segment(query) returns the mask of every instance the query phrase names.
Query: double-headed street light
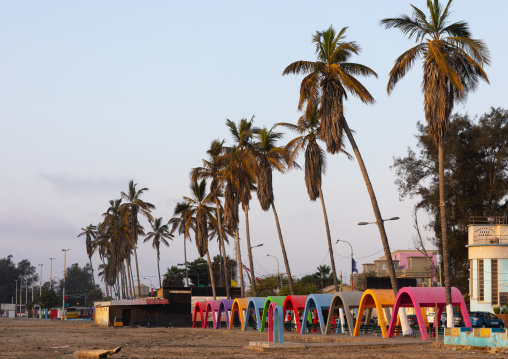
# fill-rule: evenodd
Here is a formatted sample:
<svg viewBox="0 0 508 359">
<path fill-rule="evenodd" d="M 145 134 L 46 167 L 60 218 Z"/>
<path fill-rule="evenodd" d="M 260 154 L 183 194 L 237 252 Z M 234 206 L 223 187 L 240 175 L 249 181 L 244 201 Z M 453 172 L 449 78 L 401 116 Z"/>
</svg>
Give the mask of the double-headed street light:
<svg viewBox="0 0 508 359">
<path fill-rule="evenodd" d="M 393 218 L 386 219 L 382 219 L 378 221 L 372 222 L 359 222 L 358 225 L 364 225 L 373 224 L 377 224 L 379 222 L 392 221 L 401 219 L 398 217 L 391 217 Z"/>
<path fill-rule="evenodd" d="M 273 255 L 267 254 L 266 253 L 266 257 L 272 257 L 276 259 L 277 263 L 277 294 L 279 293 L 280 289 L 280 278 L 279 263 L 278 258 Z"/>
<path fill-rule="evenodd" d="M 353 279 L 354 265 L 353 252 L 353 248 L 351 244 L 348 241 L 337 239 L 336 244 L 339 242 L 343 242 L 346 243 L 350 246 L 351 250 L 351 281 L 350 279 L 351 285 L 351 291 L 353 291 Z"/>
<path fill-rule="evenodd" d="M 71 249 L 62 249 L 62 250 L 64 253 L 64 267 L 63 286 L 63 299 L 62 316 L 62 320 L 64 320 L 66 319 L 65 314 L 65 297 L 66 279 L 66 253 Z"/>
</svg>

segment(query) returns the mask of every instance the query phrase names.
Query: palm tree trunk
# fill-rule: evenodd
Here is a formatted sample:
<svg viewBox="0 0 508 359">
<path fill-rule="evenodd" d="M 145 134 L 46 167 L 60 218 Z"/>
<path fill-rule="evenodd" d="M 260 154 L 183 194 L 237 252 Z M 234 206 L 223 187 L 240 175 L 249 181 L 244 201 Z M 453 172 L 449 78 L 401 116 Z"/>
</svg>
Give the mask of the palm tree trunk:
<svg viewBox="0 0 508 359">
<path fill-rule="evenodd" d="M 213 298 L 214 302 L 216 299 L 216 295 L 215 280 L 213 275 L 212 266 L 212 265 L 208 249 L 207 248 L 206 252 L 209 269 L 210 278 L 211 282 Z"/>
<path fill-rule="evenodd" d="M 249 219 L 248 216 L 248 207 L 247 205 L 243 205 L 243 209 L 245 214 L 246 228 L 246 235 L 248 250 L 249 263 L 250 267 L 251 282 L 251 286 L 253 297 L 257 296 L 254 270 L 252 254 L 252 249 L 250 241 Z"/>
<path fill-rule="evenodd" d="M 439 178 L 440 213 L 442 242 L 442 258 L 444 271 L 445 283 L 446 304 L 447 320 L 447 327 L 454 327 L 453 313 L 453 309 L 451 297 L 450 269 L 449 264 L 449 253 L 447 233 L 447 229 L 445 205 L 444 176 L 444 162 L 443 160 L 444 156 L 443 141 L 441 140 L 438 146 Z"/>
<path fill-rule="evenodd" d="M 187 263 L 186 248 L 186 242 L 187 240 L 184 236 L 184 256 L 185 270 L 186 282 L 186 286 L 189 287 L 188 276 L 188 267 Z"/>
<path fill-rule="evenodd" d="M 245 297 L 245 290 L 243 280 L 243 267 L 241 257 L 241 252 L 239 239 L 238 228 L 236 228 L 235 231 L 236 240 L 237 256 L 237 265 L 239 269 L 239 279 L 241 291 L 241 298 Z"/>
<path fill-rule="evenodd" d="M 319 189 L 319 193 L 321 201 L 325 224 L 327 235 L 329 251 L 330 258 L 332 271 L 335 290 L 337 293 L 339 290 L 338 282 L 337 280 L 337 276 L 333 251 L 332 244 L 331 236 L 330 232 L 328 219 L 325 205 L 324 198 L 322 191 L 322 190 L 321 186 Z"/>
<path fill-rule="evenodd" d="M 274 215 L 277 229 L 281 248 L 282 253 L 287 275 L 289 287 L 291 295 L 295 295 L 294 287 L 293 285 L 293 281 L 287 256 L 281 230 L 277 212 L 276 211 L 273 201 L 272 204 L 272 208 Z"/>
<path fill-rule="evenodd" d="M 93 287 L 94 293 L 94 297 L 93 299 L 95 303 L 95 287 L 94 272 L 92 263 L 91 258 L 90 256 L 89 259 L 91 268 L 92 276 Z"/>
<path fill-rule="evenodd" d="M 129 285 L 130 286 L 133 298 L 135 297 L 135 290 L 134 279 L 132 269 L 131 260 L 131 256 L 129 256 L 128 261 L 128 268 L 129 276 L 130 280 Z M 141 295 L 141 293 L 137 293 L 139 294 L 140 297 Z"/>
<path fill-rule="evenodd" d="M 126 273 L 127 283 L 127 290 L 129 299 L 132 299 L 132 297 L 134 294 L 134 292 L 132 290 L 130 273 L 129 268 L 129 255 L 125 260 Z"/>
<path fill-rule="evenodd" d="M 159 284 L 159 288 L 162 288 L 160 272 L 160 263 L 159 265 L 160 261 L 159 252 L 159 248 L 157 245 L 156 249 L 157 253 L 157 264 L 158 272 Z"/>
<path fill-rule="evenodd" d="M 138 286 L 137 284 L 138 290 L 138 297 L 140 297 L 141 292 L 140 283 L 140 279 L 139 270 L 138 261 L 137 252 L 135 244 L 134 245 L 134 250 L 135 258 L 136 268 L 137 276 Z"/>
<path fill-rule="evenodd" d="M 343 119 L 344 129 L 355 154 L 371 200 L 371 202 L 379 231 L 387 264 L 387 267 L 395 297 L 399 290 L 390 248 L 384 225 L 375 194 L 362 157 L 349 127 L 345 119 Z M 403 310 L 399 311 L 403 333 L 403 335 L 408 335 L 412 333 L 404 308 L 400 308 Z"/>
<path fill-rule="evenodd" d="M 218 201 L 217 196 L 215 199 L 217 215 L 219 231 L 220 241 L 220 248 L 222 252 L 224 277 L 226 290 L 226 295 L 229 300 L 230 296 L 230 283 L 228 279 L 227 264 L 227 259 L 226 255 L 225 248 L 222 231 L 222 227 L 221 218 L 220 214 Z"/>
</svg>

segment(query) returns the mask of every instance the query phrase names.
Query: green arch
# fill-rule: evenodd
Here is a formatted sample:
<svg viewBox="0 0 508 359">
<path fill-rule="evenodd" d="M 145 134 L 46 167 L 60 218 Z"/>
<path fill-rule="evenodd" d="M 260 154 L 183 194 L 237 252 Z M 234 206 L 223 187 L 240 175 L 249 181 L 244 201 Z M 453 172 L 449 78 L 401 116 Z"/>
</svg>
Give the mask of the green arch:
<svg viewBox="0 0 508 359">
<path fill-rule="evenodd" d="M 267 314 L 270 303 L 273 302 L 277 303 L 277 305 L 283 306 L 286 296 L 270 296 L 266 298 L 264 305 L 263 311 L 260 328 L 259 331 L 264 331 Z"/>
</svg>

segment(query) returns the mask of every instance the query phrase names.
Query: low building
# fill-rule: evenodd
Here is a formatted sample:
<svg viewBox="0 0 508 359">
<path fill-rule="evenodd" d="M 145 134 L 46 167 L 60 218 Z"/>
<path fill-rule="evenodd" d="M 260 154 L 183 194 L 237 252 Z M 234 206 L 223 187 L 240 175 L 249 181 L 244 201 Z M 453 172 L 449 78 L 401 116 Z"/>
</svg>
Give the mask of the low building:
<svg viewBox="0 0 508 359">
<path fill-rule="evenodd" d="M 506 305 L 508 301 L 508 217 L 471 217 L 469 222 L 468 231 L 468 256 L 470 263 L 470 286 L 469 290 L 470 302 L 470 307 L 472 311 L 482 311 L 493 312 L 493 307 L 497 307 L 502 305 Z"/>
<path fill-rule="evenodd" d="M 437 264 L 437 250 L 426 250 L 428 257 L 418 250 L 398 250 L 393 252 L 392 253 L 392 261 L 393 261 L 397 278 L 414 278 L 417 282 L 417 286 L 431 286 L 436 281 L 434 268 Z M 372 271 L 378 277 L 384 277 L 389 275 L 387 268 L 387 263 L 385 257 L 383 256 L 371 263 L 363 264 L 363 273 L 367 274 Z"/>
</svg>

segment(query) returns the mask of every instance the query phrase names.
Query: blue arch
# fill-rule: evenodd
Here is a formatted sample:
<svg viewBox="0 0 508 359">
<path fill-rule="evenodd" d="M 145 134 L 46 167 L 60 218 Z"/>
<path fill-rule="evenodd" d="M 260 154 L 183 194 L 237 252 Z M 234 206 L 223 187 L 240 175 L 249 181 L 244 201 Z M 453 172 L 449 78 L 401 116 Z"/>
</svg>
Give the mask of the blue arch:
<svg viewBox="0 0 508 359">
<path fill-rule="evenodd" d="M 302 318 L 304 318 L 302 321 L 301 334 L 305 334 L 307 327 L 307 319 L 309 314 L 311 310 L 316 310 L 318 316 L 321 333 L 323 336 L 325 332 L 325 324 L 324 319 L 322 313 L 323 310 L 329 310 L 331 301 L 333 297 L 333 294 L 312 294 L 308 296 Z"/>
<path fill-rule="evenodd" d="M 251 297 L 248 303 L 247 308 L 245 314 L 244 325 L 244 329 L 242 330 L 246 331 L 247 330 L 250 318 L 250 312 L 253 311 L 255 312 L 257 327 L 258 330 L 261 331 L 261 324 L 260 311 L 262 312 L 264 308 L 265 300 L 266 302 L 266 297 Z"/>
</svg>

